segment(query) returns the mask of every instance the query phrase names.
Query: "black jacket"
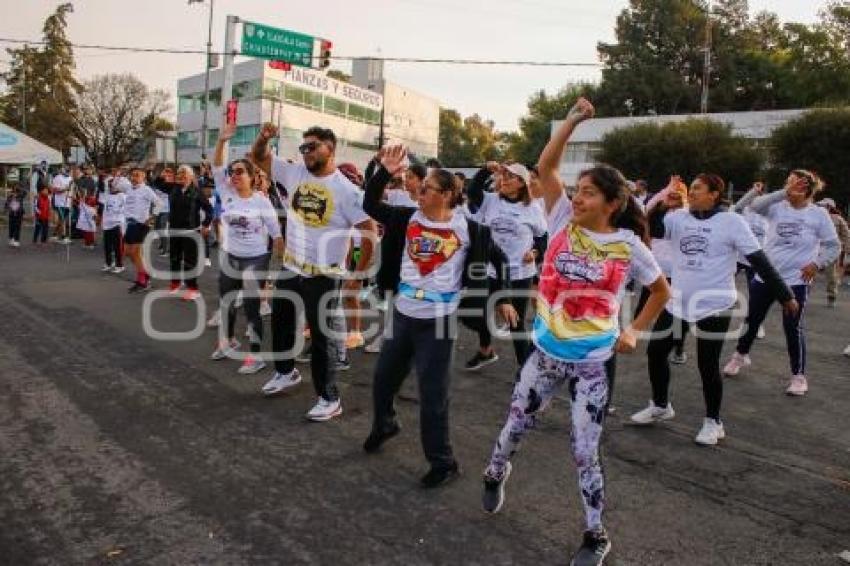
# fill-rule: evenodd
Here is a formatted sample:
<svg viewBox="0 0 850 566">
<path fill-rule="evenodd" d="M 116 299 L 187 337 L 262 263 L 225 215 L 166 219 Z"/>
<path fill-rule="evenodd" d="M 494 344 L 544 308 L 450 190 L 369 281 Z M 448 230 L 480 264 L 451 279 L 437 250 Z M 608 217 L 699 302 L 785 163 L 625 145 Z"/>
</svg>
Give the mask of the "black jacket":
<svg viewBox="0 0 850 566">
<path fill-rule="evenodd" d="M 201 226 L 209 226 L 213 217 L 213 210 L 207 199 L 202 195 L 196 186 L 192 184 L 184 191 L 180 184 L 166 182 L 160 177 L 154 182 L 154 187 L 168 195 L 169 201 L 169 224 L 171 228 L 184 229 L 195 229 Z M 200 210 L 205 211 L 205 218 L 202 223 L 200 217 Z"/>
<path fill-rule="evenodd" d="M 388 171 L 382 165 L 367 181 L 363 207 L 365 212 L 375 220 L 385 226 L 385 232 L 381 244 L 381 262 L 378 275 L 380 289 L 396 291 L 400 280 L 401 267 L 408 224 L 410 219 L 418 209 L 412 207 L 394 206 L 382 201 L 383 192 L 391 177 Z M 462 286 L 468 292 L 461 302 L 461 309 L 478 309 L 483 315 L 483 308 L 487 300 L 488 280 L 486 276 L 486 265 L 491 262 L 496 269 L 497 277 L 494 287 L 489 289 L 493 292 L 510 288 L 510 281 L 505 267 L 507 260 L 504 254 L 493 242 L 489 228 L 469 219 L 470 247 L 465 259 L 463 271 Z M 484 318 L 476 317 L 462 317 L 462 322 L 471 328 L 477 328 Z"/>
</svg>

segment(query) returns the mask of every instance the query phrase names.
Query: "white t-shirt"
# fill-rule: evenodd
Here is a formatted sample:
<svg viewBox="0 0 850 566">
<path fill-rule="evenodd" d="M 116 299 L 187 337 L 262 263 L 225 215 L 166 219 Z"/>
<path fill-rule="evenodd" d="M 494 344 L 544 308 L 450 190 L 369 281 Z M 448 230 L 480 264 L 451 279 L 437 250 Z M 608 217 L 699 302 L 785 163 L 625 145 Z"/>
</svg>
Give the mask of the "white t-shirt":
<svg viewBox="0 0 850 566">
<path fill-rule="evenodd" d="M 546 218 L 550 237 L 565 227 L 571 221 L 573 214 L 573 210 L 571 202 L 564 192 L 553 206 Z M 544 208 L 545 211 L 545 203 Z"/>
<path fill-rule="evenodd" d="M 219 217 L 223 228 L 222 248 L 225 252 L 237 257 L 245 258 L 262 256 L 268 252 L 268 238 L 281 238 L 281 231 L 277 212 L 269 199 L 263 193 L 254 191 L 248 199 L 240 197 L 229 181 L 224 173 L 224 168 L 214 166 L 213 173 L 217 192 L 221 200 L 221 212 Z"/>
<path fill-rule="evenodd" d="M 154 210 L 154 215 L 165 214 L 170 213 L 170 205 L 169 194 L 158 189 L 154 189 L 154 191 L 160 200 L 160 204 L 157 205 Z"/>
<path fill-rule="evenodd" d="M 71 177 L 63 174 L 58 174 L 51 180 L 51 186 L 55 191 L 53 199 L 54 205 L 58 208 L 63 208 L 68 207 L 68 194 L 67 192 L 70 186 L 71 181 Z"/>
<path fill-rule="evenodd" d="M 657 262 L 665 277 L 669 278 L 672 272 L 673 254 L 672 244 L 669 240 L 657 238 L 653 238 L 651 241 L 651 251 Z"/>
<path fill-rule="evenodd" d="M 470 243 L 469 229 L 466 217 L 455 210 L 449 222 L 432 222 L 418 210 L 413 214 L 408 223 L 401 267 L 401 279 L 395 307 L 404 315 L 420 319 L 430 319 L 451 314 L 459 307 L 463 268 Z"/>
<path fill-rule="evenodd" d="M 755 212 L 749 208 L 746 208 L 741 214 L 745 220 L 761 246 L 764 246 L 768 225 L 767 219 L 763 216 Z M 744 265 L 749 265 L 749 261 L 741 255 L 738 256 L 738 262 Z"/>
<path fill-rule="evenodd" d="M 272 181 L 280 183 L 287 189 L 286 205 L 287 211 L 285 267 L 305 276 L 321 274 L 340 274 L 345 272 L 345 262 L 352 227 L 370 219 L 362 207 L 362 192 L 338 170 L 325 177 L 317 177 L 310 173 L 303 163 L 292 164 L 275 157 L 272 164 Z"/>
<path fill-rule="evenodd" d="M 132 186 L 126 192 L 125 212 L 128 220 L 132 220 L 138 223 L 145 223 L 149 219 L 152 207 L 159 202 L 159 198 L 155 193 L 152 188 L 146 185 Z"/>
<path fill-rule="evenodd" d="M 104 204 L 102 225 L 104 230 L 112 229 L 117 226 L 121 227 L 123 233 L 125 225 L 125 209 L 126 195 L 120 191 L 115 193 L 107 193 Z"/>
<path fill-rule="evenodd" d="M 86 232 L 97 232 L 96 217 L 97 212 L 96 208 L 82 203 L 79 207 L 79 213 L 76 226 L 78 230 Z"/>
<path fill-rule="evenodd" d="M 813 204 L 801 209 L 794 209 L 786 199 L 770 206 L 765 215 L 769 222 L 765 243 L 765 252 L 782 278 L 789 286 L 805 284 L 802 278 L 801 269 L 806 265 L 815 261 L 818 257 L 821 241 L 837 240 L 837 232 L 826 210 Z"/>
<path fill-rule="evenodd" d="M 418 208 L 418 202 L 412 199 L 407 191 L 403 189 L 393 189 L 387 191 L 386 201 L 388 205 L 397 206 L 401 206 Z"/>
<path fill-rule="evenodd" d="M 727 309 L 735 303 L 737 295 L 734 279 L 738 254 L 745 256 L 760 250 L 760 246 L 744 219 L 738 214 L 731 212 L 719 212 L 704 220 L 697 219 L 688 210 L 680 209 L 669 213 L 664 217 L 665 238 L 671 240 L 673 257 L 672 270 L 672 295 L 666 307 L 671 314 L 685 321 L 694 322 Z"/>
<path fill-rule="evenodd" d="M 533 248 L 534 238 L 545 235 L 547 228 L 546 219 L 538 206 L 532 204 L 526 205 L 521 202 L 512 203 L 494 193 L 485 193 L 478 215 L 480 222 L 490 228 L 493 240 L 508 258 L 509 275 L 512 280 L 528 279 L 537 274 L 535 262 L 526 263 L 523 259 L 525 253 Z M 488 277 L 496 277 L 495 268 L 489 263 L 487 270 Z"/>
</svg>

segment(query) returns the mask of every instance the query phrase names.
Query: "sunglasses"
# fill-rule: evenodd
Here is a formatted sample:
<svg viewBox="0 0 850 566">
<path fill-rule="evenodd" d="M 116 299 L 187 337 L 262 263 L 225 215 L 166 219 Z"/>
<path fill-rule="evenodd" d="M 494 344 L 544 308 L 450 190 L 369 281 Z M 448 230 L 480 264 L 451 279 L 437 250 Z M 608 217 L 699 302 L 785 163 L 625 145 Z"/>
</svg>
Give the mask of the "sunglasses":
<svg viewBox="0 0 850 566">
<path fill-rule="evenodd" d="M 308 142 L 301 144 L 298 148 L 299 154 L 305 155 L 314 151 L 321 145 L 321 142 L 312 141 L 314 142 Z"/>
</svg>

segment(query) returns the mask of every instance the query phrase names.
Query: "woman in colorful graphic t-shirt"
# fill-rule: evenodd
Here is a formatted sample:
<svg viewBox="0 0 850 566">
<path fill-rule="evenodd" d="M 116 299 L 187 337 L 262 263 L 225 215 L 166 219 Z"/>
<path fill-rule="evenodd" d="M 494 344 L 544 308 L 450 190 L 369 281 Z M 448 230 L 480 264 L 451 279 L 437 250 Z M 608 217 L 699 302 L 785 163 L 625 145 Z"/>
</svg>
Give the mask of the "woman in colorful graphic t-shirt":
<svg viewBox="0 0 850 566">
<path fill-rule="evenodd" d="M 551 214 L 565 197 L 557 174 L 561 155 L 572 131 L 582 121 L 593 116 L 593 105 L 581 98 L 542 152 L 538 167 L 546 208 L 550 212 L 549 243 L 542 265 L 533 331 L 534 348 L 520 371 L 520 378 L 514 389 L 508 417 L 496 443 L 484 475 L 483 505 L 487 512 L 498 512 L 504 500 L 504 484 L 511 471 L 510 461 L 521 439 L 563 386 L 567 386 L 572 402 L 572 452 L 578 471 L 580 493 L 584 504 L 586 527 L 582 545 L 574 560 L 584 564 L 599 564 L 610 549 L 610 543 L 602 523 L 604 500 L 604 479 L 598 449 L 608 396 L 605 362 L 615 351 L 625 353 L 636 349 L 636 332 L 646 329 L 660 312 L 669 296 L 668 285 L 651 253 L 641 239 L 647 235 L 645 218 L 636 201 L 630 197 L 626 180 L 618 170 L 607 166 L 595 167 L 579 175 L 576 194 L 572 202 L 572 219 L 566 222 L 556 221 L 568 215 Z M 650 288 L 650 295 L 644 308 L 627 328 L 619 328 L 619 304 L 629 277 Z"/>
<path fill-rule="evenodd" d="M 454 457 L 449 434 L 449 394 L 451 357 L 455 339 L 457 311 L 461 300 L 461 290 L 481 281 L 472 281 L 470 273 L 481 273 L 488 260 L 501 269 L 505 256 L 491 243 L 489 230 L 455 210 L 461 195 L 452 173 L 441 169 L 431 170 L 418 190 L 418 208 L 392 205 L 383 202 L 382 195 L 391 178 L 401 170 L 406 152 L 402 147 L 392 147 L 385 150 L 381 158 L 381 166 L 367 183 L 363 209 L 391 233 L 404 234 L 381 260 L 399 267 L 397 293 L 393 306 L 392 321 L 386 331 L 382 350 L 376 365 L 373 386 L 374 417 L 372 430 L 364 444 L 364 450 L 371 454 L 400 431 L 394 409 L 394 399 L 411 368 L 415 365 L 419 384 L 421 441 L 431 470 L 420 479 L 423 487 L 432 488 L 440 486 L 458 475 L 459 467 Z M 497 306 L 505 320 L 515 321 L 516 313 L 510 303 Z M 497 276 L 496 291 L 501 290 L 503 283 Z"/>
</svg>

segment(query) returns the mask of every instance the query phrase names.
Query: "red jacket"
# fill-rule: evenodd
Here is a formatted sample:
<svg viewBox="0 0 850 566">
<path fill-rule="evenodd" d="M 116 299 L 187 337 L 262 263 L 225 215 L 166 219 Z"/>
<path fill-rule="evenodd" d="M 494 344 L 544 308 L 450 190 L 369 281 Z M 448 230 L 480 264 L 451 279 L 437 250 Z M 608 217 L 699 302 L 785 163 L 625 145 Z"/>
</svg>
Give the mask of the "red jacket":
<svg viewBox="0 0 850 566">
<path fill-rule="evenodd" d="M 38 195 L 36 216 L 38 220 L 48 221 L 50 217 L 50 198 L 46 195 Z"/>
</svg>

